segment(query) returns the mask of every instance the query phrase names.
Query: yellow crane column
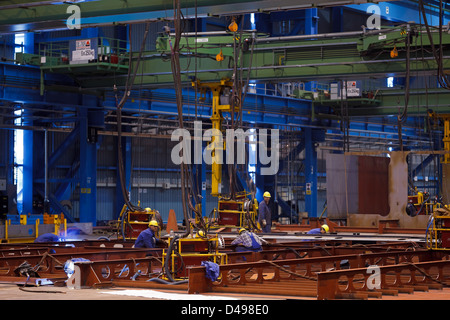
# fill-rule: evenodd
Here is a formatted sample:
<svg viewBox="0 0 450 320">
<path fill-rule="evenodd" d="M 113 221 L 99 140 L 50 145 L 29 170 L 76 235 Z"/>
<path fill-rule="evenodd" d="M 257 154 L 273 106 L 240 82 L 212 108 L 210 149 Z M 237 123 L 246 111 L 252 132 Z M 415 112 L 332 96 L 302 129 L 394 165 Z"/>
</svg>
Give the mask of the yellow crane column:
<svg viewBox="0 0 450 320">
<path fill-rule="evenodd" d="M 232 83 L 226 80 L 221 80 L 220 82 L 206 83 L 202 84 L 198 83 L 193 83 L 193 86 L 197 85 L 204 93 L 208 88 L 212 93 L 212 115 L 210 119 L 212 123 L 212 129 L 218 130 L 217 132 L 222 133 L 222 126 L 223 118 L 222 113 L 231 111 L 231 104 L 220 104 L 220 95 L 225 87 L 232 87 Z M 220 187 L 222 180 L 222 162 L 225 156 L 223 152 L 225 149 L 225 143 L 222 138 L 222 144 L 220 141 L 216 141 L 217 137 L 213 136 L 210 143 L 207 148 L 211 151 L 212 161 L 212 190 L 211 195 L 215 196 L 219 196 L 221 192 Z M 222 161 L 221 160 L 216 152 L 221 151 L 223 156 Z"/>
</svg>

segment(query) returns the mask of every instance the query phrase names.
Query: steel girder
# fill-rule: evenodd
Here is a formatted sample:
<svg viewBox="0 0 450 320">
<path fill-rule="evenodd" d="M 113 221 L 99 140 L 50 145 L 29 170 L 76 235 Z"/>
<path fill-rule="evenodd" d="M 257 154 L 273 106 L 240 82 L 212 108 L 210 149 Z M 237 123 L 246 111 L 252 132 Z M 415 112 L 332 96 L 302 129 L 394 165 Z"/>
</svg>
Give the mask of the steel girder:
<svg viewBox="0 0 450 320">
<path fill-rule="evenodd" d="M 405 91 L 400 89 L 388 89 L 384 90 L 379 90 L 376 97 L 372 99 L 350 98 L 347 99 L 349 116 L 356 117 L 364 116 L 379 117 L 398 114 L 399 107 L 403 108 L 405 104 Z M 441 114 L 450 112 L 450 106 L 445 102 L 450 101 L 450 91 L 442 88 L 437 88 L 433 89 L 410 89 L 408 115 L 411 116 L 427 116 L 428 110 L 432 110 L 437 113 Z M 336 110 L 341 109 L 341 100 L 318 100 L 314 102 L 314 106 L 329 106 Z M 327 117 L 327 115 L 321 114 L 316 117 Z"/>
</svg>

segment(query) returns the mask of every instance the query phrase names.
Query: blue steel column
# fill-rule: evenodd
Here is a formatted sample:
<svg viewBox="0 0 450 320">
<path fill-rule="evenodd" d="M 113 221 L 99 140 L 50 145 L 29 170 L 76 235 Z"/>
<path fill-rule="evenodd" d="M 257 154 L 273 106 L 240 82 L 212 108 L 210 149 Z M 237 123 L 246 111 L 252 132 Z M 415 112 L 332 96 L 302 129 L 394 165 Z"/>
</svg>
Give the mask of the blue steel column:
<svg viewBox="0 0 450 320">
<path fill-rule="evenodd" d="M 343 19 L 343 7 L 332 7 L 331 10 L 331 16 L 332 32 L 343 32 Z"/>
<path fill-rule="evenodd" d="M 25 214 L 32 213 L 33 196 L 34 190 L 34 170 L 33 166 L 34 162 L 34 132 L 31 130 L 24 130 L 23 135 L 23 148 L 24 152 L 23 157 L 23 187 L 22 191 L 23 201 L 23 210 L 21 213 Z M 24 53 L 34 53 L 34 34 L 32 37 L 31 33 L 26 33 L 25 37 L 24 46 Z M 23 122 L 24 126 L 28 125 L 33 126 L 33 120 L 27 122 Z M 22 118 L 27 119 L 26 115 L 27 111 L 25 109 L 23 112 L 24 117 Z"/>
<path fill-rule="evenodd" d="M 4 130 L 6 145 L 7 145 L 6 156 L 6 180 L 7 185 L 13 185 L 14 183 L 14 131 L 12 130 Z"/>
<path fill-rule="evenodd" d="M 308 217 L 317 217 L 317 152 L 315 146 L 314 130 L 311 128 L 304 128 L 305 132 L 304 136 L 305 142 L 305 202 L 305 208 L 308 213 Z"/>
<path fill-rule="evenodd" d="M 319 33 L 318 32 L 318 9 L 316 8 L 312 8 L 310 9 L 306 9 L 305 12 L 305 34 L 310 34 L 310 35 Z"/>
<path fill-rule="evenodd" d="M 24 52 L 27 53 L 34 54 L 35 52 L 35 46 L 34 35 L 36 35 L 32 32 L 26 32 L 24 36 Z"/>
<path fill-rule="evenodd" d="M 310 9 L 305 9 L 305 21 L 304 34 L 310 35 L 317 34 L 318 32 L 318 9 L 316 8 L 312 8 Z M 317 82 L 313 81 L 312 81 L 305 83 L 305 90 L 310 91 L 312 91 L 313 87 L 313 85 Z"/>
<path fill-rule="evenodd" d="M 31 130 L 24 130 L 23 135 L 24 154 L 23 165 L 23 187 L 22 191 L 23 199 L 23 211 L 18 213 L 28 214 L 32 212 L 34 178 L 34 170 L 33 166 L 34 162 L 34 132 Z M 24 121 L 23 125 L 32 125 L 32 121 L 28 122 Z M 24 111 L 24 118 L 26 118 L 26 112 L 28 111 Z"/>
<path fill-rule="evenodd" d="M 79 216 L 80 222 L 92 222 L 92 226 L 96 226 L 96 196 L 97 192 L 96 182 L 97 160 L 97 144 L 88 142 L 88 113 L 86 108 L 82 108 L 80 111 L 80 186 L 80 212 Z"/>
</svg>

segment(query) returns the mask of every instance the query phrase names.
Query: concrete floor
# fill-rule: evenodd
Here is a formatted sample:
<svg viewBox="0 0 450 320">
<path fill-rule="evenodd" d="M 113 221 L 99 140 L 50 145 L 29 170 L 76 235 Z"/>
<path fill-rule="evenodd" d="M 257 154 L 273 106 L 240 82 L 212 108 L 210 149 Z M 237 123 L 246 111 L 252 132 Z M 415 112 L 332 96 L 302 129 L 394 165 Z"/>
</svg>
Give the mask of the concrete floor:
<svg viewBox="0 0 450 320">
<path fill-rule="evenodd" d="M 5 300 L 285 300 L 285 297 L 235 294 L 207 293 L 200 295 L 188 295 L 185 291 L 169 290 L 153 290 L 130 288 L 88 289 L 83 289 L 77 290 L 64 287 L 43 286 L 37 287 L 30 287 L 24 288 L 28 291 L 22 291 L 16 284 L 6 284 L 4 283 L 0 285 L 0 301 Z M 287 297 L 289 298 L 298 299 L 298 297 Z M 52 291 L 50 294 L 44 291 Z M 151 298 L 149 295 L 151 292 Z M 122 292 L 125 294 L 120 294 Z"/>
<path fill-rule="evenodd" d="M 130 288 L 86 289 L 75 290 L 64 287 L 43 286 L 39 287 L 27 287 L 26 292 L 19 289 L 19 286 L 12 284 L 3 284 L 0 284 L 0 301 L 11 300 L 81 300 L 132 300 L 136 301 L 145 300 L 283 300 L 287 299 L 304 300 L 316 300 L 312 298 L 281 296 L 268 296 L 237 294 L 207 293 L 200 295 L 190 295 L 178 290 L 154 290 Z M 450 300 L 450 288 L 445 288 L 442 290 L 431 290 L 427 292 L 423 292 L 417 291 L 412 294 L 401 294 L 394 296 L 383 295 L 381 299 L 369 299 L 373 300 Z M 44 291 L 52 291 L 52 293 L 48 293 Z"/>
<path fill-rule="evenodd" d="M 69 289 L 66 287 L 54 287 L 50 286 L 32 287 L 27 287 L 27 292 L 20 290 L 18 285 L 11 284 L 0 284 L 0 300 L 148 300 L 145 298 L 113 295 L 100 293 L 100 291 L 109 291 L 104 289 L 89 289 L 77 290 Z M 53 291 L 56 293 L 46 293 L 41 291 Z M 113 288 L 108 290 L 114 290 Z"/>
</svg>

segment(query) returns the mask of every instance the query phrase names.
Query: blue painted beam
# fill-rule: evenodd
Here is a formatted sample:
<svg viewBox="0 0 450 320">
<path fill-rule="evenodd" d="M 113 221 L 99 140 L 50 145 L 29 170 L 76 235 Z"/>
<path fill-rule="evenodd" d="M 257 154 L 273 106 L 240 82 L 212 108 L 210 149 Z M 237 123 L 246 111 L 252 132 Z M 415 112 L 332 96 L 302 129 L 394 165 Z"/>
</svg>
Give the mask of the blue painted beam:
<svg viewBox="0 0 450 320">
<path fill-rule="evenodd" d="M 311 112 L 312 102 L 309 100 L 262 95 L 248 93 L 244 102 L 243 121 L 250 123 L 265 123 L 269 125 L 311 125 Z M 175 94 L 173 89 L 156 89 L 148 93 L 147 101 L 142 101 L 140 104 L 138 99 L 129 99 L 123 108 L 123 112 L 129 113 L 170 115 L 177 116 L 177 109 L 175 99 Z M 192 90 L 183 90 L 183 114 L 187 117 L 195 117 L 195 92 Z M 197 115 L 201 120 L 210 119 L 212 110 L 210 97 L 208 95 L 206 101 L 202 104 L 197 104 Z M 116 110 L 114 96 L 108 94 L 103 105 L 106 110 Z"/>
<path fill-rule="evenodd" d="M 80 167 L 79 171 L 80 175 L 80 222 L 90 222 L 96 227 L 96 202 L 97 188 L 96 184 L 97 156 L 97 148 L 96 143 L 92 143 L 88 142 L 88 125 L 87 110 L 83 109 L 79 111 L 82 118 L 80 121 Z"/>
<path fill-rule="evenodd" d="M 53 212 L 53 214 L 58 214 L 63 213 L 65 218 L 66 218 L 69 223 L 75 223 L 76 221 L 70 214 L 66 209 L 65 207 L 61 205 L 59 201 L 55 196 L 54 194 L 49 194 L 48 198 L 50 207 Z M 44 197 L 44 191 L 40 188 L 36 188 L 35 190 L 37 194 L 41 196 L 42 197 Z"/>
<path fill-rule="evenodd" d="M 50 156 L 48 162 L 48 168 L 51 169 L 62 155 L 65 153 L 68 147 L 73 145 L 79 138 L 80 131 L 80 127 L 78 123 L 66 138 L 59 146 Z"/>
<path fill-rule="evenodd" d="M 291 160 L 302 151 L 305 147 L 305 141 L 304 139 L 300 139 L 300 141 L 296 147 L 292 149 L 288 156 L 281 160 L 279 164 L 279 172 L 282 172 L 286 163 L 289 161 L 293 161 Z"/>
<path fill-rule="evenodd" d="M 23 210 L 23 214 L 33 213 L 33 208 L 32 208 L 34 192 L 33 185 L 34 187 L 34 156 L 36 151 L 34 148 L 34 132 L 30 130 L 25 130 L 23 133 L 24 144 L 23 174 Z M 33 125 L 33 123 L 28 123 L 26 122 L 22 125 Z"/>
<path fill-rule="evenodd" d="M 56 209 L 58 213 L 63 213 L 65 218 L 66 218 L 69 223 L 73 223 L 77 222 L 70 214 L 66 209 L 65 207 L 61 205 L 58 199 L 52 194 L 50 194 L 49 197 L 50 206 Z"/>
<path fill-rule="evenodd" d="M 278 204 L 281 208 L 281 217 L 288 217 L 292 220 L 290 222 L 294 224 L 297 223 L 298 223 L 298 215 L 296 214 L 288 203 L 278 195 L 277 196 L 277 200 Z"/>
<path fill-rule="evenodd" d="M 418 174 L 424 170 L 426 166 L 430 165 L 429 164 L 435 160 L 436 155 L 430 154 L 415 168 L 412 171 L 412 176 L 418 176 Z"/>
<path fill-rule="evenodd" d="M 304 129 L 305 158 L 304 162 L 305 166 L 305 209 L 308 213 L 308 217 L 317 217 L 317 210 L 318 188 L 318 174 L 317 169 L 318 167 L 317 152 L 315 144 L 324 140 L 324 130 L 320 130 L 309 128 Z"/>
</svg>

